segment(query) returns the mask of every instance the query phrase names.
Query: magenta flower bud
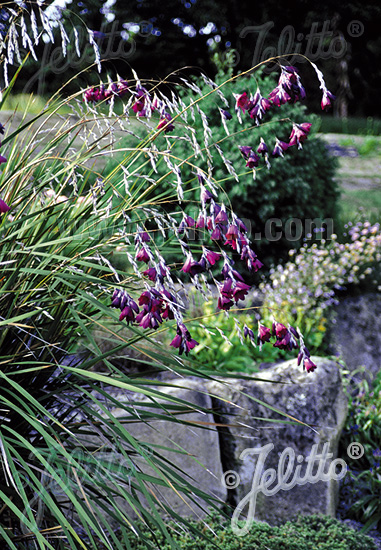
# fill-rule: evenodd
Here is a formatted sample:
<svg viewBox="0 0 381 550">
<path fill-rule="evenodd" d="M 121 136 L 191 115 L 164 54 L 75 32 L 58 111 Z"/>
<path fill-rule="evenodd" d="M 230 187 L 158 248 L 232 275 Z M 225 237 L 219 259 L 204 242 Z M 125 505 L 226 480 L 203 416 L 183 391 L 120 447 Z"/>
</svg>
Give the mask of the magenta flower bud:
<svg viewBox="0 0 381 550">
<path fill-rule="evenodd" d="M 158 126 L 157 127 L 158 130 L 164 129 L 165 134 L 166 133 L 174 130 L 175 126 L 174 125 L 171 121 L 172 121 L 172 117 L 169 113 L 165 113 L 163 117 L 159 122 Z"/>
<path fill-rule="evenodd" d="M 207 189 L 206 189 L 204 185 L 201 184 L 200 200 L 202 204 L 203 207 L 212 200 L 213 196 L 211 192 Z"/>
<path fill-rule="evenodd" d="M 259 158 L 258 155 L 255 154 L 257 153 L 251 152 L 250 156 L 248 158 L 246 165 L 248 168 L 252 169 L 258 166 L 259 162 Z"/>
<path fill-rule="evenodd" d="M 331 106 L 331 102 L 336 99 L 336 95 L 335 97 L 331 92 L 326 89 L 325 89 L 323 93 L 323 96 L 321 102 L 321 106 L 322 110 L 329 110 L 329 109 Z"/>
<path fill-rule="evenodd" d="M 190 227 L 194 227 L 195 225 L 195 220 L 190 216 L 185 216 L 184 220 L 187 226 Z"/>
<path fill-rule="evenodd" d="M 249 338 L 254 344 L 255 338 L 254 334 L 252 330 L 253 329 L 250 329 L 245 323 L 244 330 L 244 338 L 250 337 Z"/>
<path fill-rule="evenodd" d="M 211 235 L 211 239 L 217 241 L 222 239 L 222 233 L 219 227 L 217 227 L 212 231 Z"/>
<path fill-rule="evenodd" d="M 276 143 L 274 148 L 272 152 L 272 155 L 275 157 L 284 157 L 283 152 L 287 150 L 290 145 L 289 144 L 284 142 L 277 139 L 276 138 Z"/>
<path fill-rule="evenodd" d="M 312 124 L 313 123 L 309 123 L 295 124 L 294 122 L 292 131 L 290 137 L 289 146 L 294 146 L 292 145 L 298 144 L 298 147 L 301 148 L 301 144 L 306 140 L 310 131 Z"/>
<path fill-rule="evenodd" d="M 139 237 L 141 242 L 149 242 L 151 239 L 149 235 L 146 231 L 141 231 L 137 233 L 139 234 L 138 235 L 135 239 L 135 242 L 138 242 L 139 239 L 137 238 Z"/>
<path fill-rule="evenodd" d="M 268 148 L 266 144 L 263 139 L 262 137 L 260 143 L 260 144 L 257 149 L 257 152 L 262 155 L 268 153 Z"/>
<path fill-rule="evenodd" d="M 269 341 L 271 337 L 271 332 L 269 328 L 263 325 L 258 322 L 258 327 L 257 342 L 258 346 L 261 343 L 269 342 Z"/>
<path fill-rule="evenodd" d="M 204 216 L 200 213 L 196 222 L 196 227 L 197 229 L 201 229 L 205 228 L 205 220 Z"/>
<path fill-rule="evenodd" d="M 249 146 L 239 146 L 240 151 L 243 156 L 245 160 L 249 160 L 248 159 L 250 155 L 253 151 L 251 147 Z"/>
<path fill-rule="evenodd" d="M 248 97 L 247 92 L 243 92 L 245 93 L 237 94 L 232 93 L 236 100 L 236 110 L 241 109 L 243 113 L 248 109 L 250 105 L 250 101 Z"/>
<path fill-rule="evenodd" d="M 0 123 L 0 134 L 4 135 L 5 130 L 5 126 L 4 125 Z"/>
<path fill-rule="evenodd" d="M 257 257 L 256 259 L 252 261 L 250 259 L 250 266 L 248 262 L 248 268 L 256 272 L 264 266 L 264 265 Z"/>
<path fill-rule="evenodd" d="M 0 199 L 0 214 L 2 214 L 8 212 L 10 209 L 10 207 L 6 204 L 4 200 Z"/>
<path fill-rule="evenodd" d="M 156 281 L 157 276 L 157 272 L 155 268 L 153 267 L 151 267 L 143 272 L 143 275 L 149 278 L 149 280 L 154 281 L 152 282 Z"/>
<path fill-rule="evenodd" d="M 136 255 L 135 259 L 138 261 L 142 261 L 143 262 L 148 263 L 150 259 L 150 257 L 144 245 Z"/>
<path fill-rule="evenodd" d="M 228 217 L 226 211 L 222 209 L 220 209 L 220 210 L 216 216 L 215 219 L 215 223 L 220 224 L 226 225 L 228 222 Z"/>
<path fill-rule="evenodd" d="M 274 322 L 272 328 L 272 333 L 274 336 L 275 334 L 277 338 L 281 339 L 286 335 L 288 331 L 286 327 L 281 323 L 277 322 Z"/>
<path fill-rule="evenodd" d="M 3 157 L 5 156 L 0 155 L 0 164 L 7 162 L 7 158 Z"/>
<path fill-rule="evenodd" d="M 221 258 L 221 254 L 215 252 L 204 248 L 204 256 L 209 264 L 212 266 L 215 265 L 216 261 L 217 261 Z"/>
<path fill-rule="evenodd" d="M 315 365 L 309 357 L 308 357 L 304 359 L 303 364 L 303 370 L 305 370 L 308 372 L 306 373 L 312 372 L 317 368 L 316 363 Z"/>
</svg>

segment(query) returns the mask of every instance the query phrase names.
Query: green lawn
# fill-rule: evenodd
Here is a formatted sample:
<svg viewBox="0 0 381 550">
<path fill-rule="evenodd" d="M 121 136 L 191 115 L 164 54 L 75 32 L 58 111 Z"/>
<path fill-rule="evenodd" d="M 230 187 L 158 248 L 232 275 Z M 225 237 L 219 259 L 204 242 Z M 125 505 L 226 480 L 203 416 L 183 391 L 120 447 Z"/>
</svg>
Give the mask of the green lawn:
<svg viewBox="0 0 381 550">
<path fill-rule="evenodd" d="M 339 156 L 339 168 L 336 176 L 340 186 L 341 194 L 340 208 L 341 212 L 340 218 L 341 222 L 339 230 L 343 229 L 344 225 L 349 221 L 355 222 L 361 219 L 368 219 L 372 224 L 381 220 L 381 136 L 364 136 L 345 134 L 320 134 L 324 140 L 332 146 L 336 145 L 351 152 L 357 156 Z"/>
</svg>

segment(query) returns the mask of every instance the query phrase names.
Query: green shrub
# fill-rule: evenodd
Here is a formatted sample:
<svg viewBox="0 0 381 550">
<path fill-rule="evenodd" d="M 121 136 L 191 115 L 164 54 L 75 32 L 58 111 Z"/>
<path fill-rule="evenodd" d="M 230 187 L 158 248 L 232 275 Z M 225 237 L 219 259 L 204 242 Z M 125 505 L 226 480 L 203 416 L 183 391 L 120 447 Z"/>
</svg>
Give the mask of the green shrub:
<svg viewBox="0 0 381 550">
<path fill-rule="evenodd" d="M 253 523 L 249 533 L 243 537 L 237 536 L 232 530 L 229 523 L 220 523 L 217 518 L 209 526 L 212 532 L 200 522 L 198 526 L 209 539 L 209 541 L 200 537 L 194 537 L 190 534 L 177 532 L 174 537 L 179 546 L 180 550 L 212 550 L 220 548 L 226 550 L 357 550 L 361 549 L 376 550 L 376 545 L 371 538 L 355 531 L 337 520 L 327 516 L 312 515 L 314 516 L 299 516 L 296 520 L 290 521 L 278 527 L 271 526 L 265 523 L 259 522 Z M 170 550 L 171 546 L 159 537 L 155 540 L 152 535 L 152 548 L 163 550 Z M 131 550 L 143 550 L 144 546 L 139 542 L 131 540 Z"/>
</svg>

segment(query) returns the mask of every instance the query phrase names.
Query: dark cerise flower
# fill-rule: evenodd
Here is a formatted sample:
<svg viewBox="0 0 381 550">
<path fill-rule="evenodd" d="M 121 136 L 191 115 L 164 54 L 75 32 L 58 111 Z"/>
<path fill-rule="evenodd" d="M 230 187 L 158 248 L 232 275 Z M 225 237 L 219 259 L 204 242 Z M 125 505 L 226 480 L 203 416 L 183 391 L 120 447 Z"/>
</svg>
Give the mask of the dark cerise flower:
<svg viewBox="0 0 381 550">
<path fill-rule="evenodd" d="M 141 251 L 137 252 L 135 259 L 138 261 L 142 261 L 143 262 L 148 263 L 150 259 L 150 257 L 145 246 L 144 246 L 139 250 Z"/>
<path fill-rule="evenodd" d="M 326 88 L 323 92 L 323 96 L 321 102 L 321 106 L 322 110 L 329 110 L 329 109 L 331 106 L 331 102 L 337 98 L 328 90 Z"/>
<path fill-rule="evenodd" d="M 289 146 L 289 144 L 278 139 L 276 139 L 276 143 L 274 148 L 272 152 L 272 155 L 275 157 L 284 157 L 283 152 L 287 150 Z"/>
<path fill-rule="evenodd" d="M 257 153 L 261 154 L 263 157 L 267 152 L 268 154 L 268 148 L 266 144 L 263 139 L 264 138 L 261 138 L 259 147 L 257 149 Z"/>
<path fill-rule="evenodd" d="M 269 101 L 271 101 L 274 105 L 279 107 L 280 106 L 286 103 L 291 101 L 291 97 L 283 86 L 279 85 L 269 94 Z"/>
<path fill-rule="evenodd" d="M 179 323 L 177 326 L 177 333 L 175 337 L 172 341 L 170 345 L 179 350 L 179 354 L 186 353 L 184 354 L 188 355 L 189 351 L 195 347 L 199 343 L 191 338 L 189 331 L 183 323 Z"/>
<path fill-rule="evenodd" d="M 177 301 L 175 297 L 165 289 L 164 288 L 161 292 L 162 298 L 162 304 L 163 310 L 161 314 L 162 318 L 165 319 L 174 319 L 174 313 L 172 307 L 175 305 L 177 305 Z"/>
<path fill-rule="evenodd" d="M 286 334 L 282 337 L 278 337 L 276 341 L 273 345 L 273 346 L 278 348 L 280 349 L 292 351 L 291 350 L 298 347 L 298 345 L 295 338 L 292 333 L 288 330 L 286 330 Z"/>
<path fill-rule="evenodd" d="M 148 242 L 150 241 L 150 237 L 148 233 L 145 231 L 138 231 L 138 232 L 135 238 L 135 243 L 138 242 Z"/>
<path fill-rule="evenodd" d="M 302 144 L 307 138 L 311 128 L 312 123 L 306 123 L 298 124 L 294 123 L 292 131 L 290 137 L 289 146 L 293 146 L 293 145 L 297 144 L 299 149 L 302 149 Z"/>
<path fill-rule="evenodd" d="M 258 325 L 257 344 L 259 345 L 269 341 L 271 337 L 271 332 L 269 328 L 263 325 L 258 321 Z"/>
<path fill-rule="evenodd" d="M 215 223 L 218 224 L 227 225 L 228 221 L 228 217 L 225 209 L 224 207 L 220 209 L 215 217 Z"/>
<path fill-rule="evenodd" d="M 203 207 L 212 200 L 213 196 L 211 192 L 201 183 L 200 186 L 200 200 Z"/>
<path fill-rule="evenodd" d="M 199 229 L 203 229 L 205 226 L 205 219 L 202 213 L 201 211 L 197 219 L 196 224 L 196 228 Z"/>
<path fill-rule="evenodd" d="M 252 151 L 249 156 L 247 160 L 246 167 L 252 169 L 258 166 L 259 162 L 259 157 L 256 153 Z"/>
<path fill-rule="evenodd" d="M 136 321 L 140 326 L 144 328 L 148 328 L 157 329 L 159 325 L 164 321 L 161 316 L 162 308 L 162 303 L 163 299 L 159 291 L 152 288 L 150 290 L 144 291 L 141 295 L 139 299 L 139 305 L 142 306 L 142 310 L 136 317 Z"/>
<path fill-rule="evenodd" d="M 4 156 L 0 155 L 0 164 L 7 162 L 7 160 Z"/>
<path fill-rule="evenodd" d="M 139 85 L 138 85 L 135 92 L 133 92 L 136 97 L 135 101 L 132 107 L 132 110 L 137 114 L 145 116 L 145 109 L 146 101 L 149 97 L 149 94 L 147 90 L 143 87 Z"/>
<path fill-rule="evenodd" d="M 216 261 L 217 261 L 221 258 L 221 254 L 217 253 L 206 248 L 204 248 L 203 251 L 203 256 L 207 261 L 210 266 L 211 266 L 215 265 Z"/>
<path fill-rule="evenodd" d="M 136 303 L 126 291 L 116 289 L 113 294 L 112 300 L 111 307 L 116 307 L 120 309 L 121 313 L 119 319 L 121 322 L 123 319 L 127 319 L 127 324 L 134 322 L 135 318 L 135 314 L 139 314 L 139 309 Z"/>
<path fill-rule="evenodd" d="M 5 129 L 4 125 L 0 123 L 0 134 L 4 135 Z"/>
<path fill-rule="evenodd" d="M 223 235 L 224 233 L 221 225 L 217 225 L 213 230 L 211 234 L 211 239 L 214 240 L 218 241 L 223 239 Z"/>
<path fill-rule="evenodd" d="M 251 147 L 249 146 L 239 146 L 239 148 L 245 160 L 249 160 L 248 159 L 250 155 L 253 151 Z"/>
<path fill-rule="evenodd" d="M 246 92 L 239 94 L 234 94 L 233 92 L 233 95 L 236 100 L 236 110 L 241 109 L 244 114 L 247 109 L 248 109 L 250 105 L 250 101 L 248 96 Z"/>
<path fill-rule="evenodd" d="M 314 364 L 310 358 L 311 357 L 306 357 L 303 361 L 303 370 L 305 370 L 308 372 L 306 373 L 312 372 L 317 368 L 316 364 Z"/>
<path fill-rule="evenodd" d="M 288 102 L 294 102 L 304 99 L 306 96 L 304 87 L 302 85 L 297 69 L 292 66 L 283 66 L 282 68 L 277 87 L 269 94 L 269 99 L 274 105 L 279 106 Z"/>
<path fill-rule="evenodd" d="M 247 268 L 251 271 L 257 272 L 257 271 L 263 267 L 263 263 L 259 260 L 255 252 L 248 246 L 244 246 L 242 250 L 241 256 L 241 260 L 247 261 L 246 262 Z"/>
<path fill-rule="evenodd" d="M 149 280 L 154 281 L 152 282 L 156 281 L 157 275 L 157 270 L 153 267 L 151 267 L 143 272 L 143 275 L 149 278 Z"/>
<path fill-rule="evenodd" d="M 118 81 L 117 85 L 117 89 L 116 93 L 118 96 L 119 97 L 123 97 L 129 90 L 128 81 L 123 79 L 122 79 Z"/>
<path fill-rule="evenodd" d="M 88 102 L 95 102 L 102 101 L 106 99 L 107 99 L 108 95 L 106 92 L 105 86 L 102 84 L 98 87 L 92 87 L 85 91 L 84 95 L 84 99 Z"/>
<path fill-rule="evenodd" d="M 6 204 L 4 200 L 0 199 L 0 214 L 2 214 L 8 212 L 10 209 L 10 207 Z"/>
<path fill-rule="evenodd" d="M 228 242 L 229 241 L 236 241 L 238 237 L 239 233 L 239 231 L 237 225 L 233 224 L 230 224 L 228 228 L 225 236 Z"/>
<path fill-rule="evenodd" d="M 259 125 L 259 121 L 262 119 L 265 112 L 271 108 L 271 103 L 268 99 L 263 97 L 257 88 L 256 94 L 250 98 L 250 102 L 248 108 L 249 116 L 254 119 L 257 125 Z"/>
<path fill-rule="evenodd" d="M 238 302 L 238 300 L 244 300 L 247 294 L 251 287 L 245 283 L 241 281 L 237 281 L 235 286 L 233 290 L 233 298 L 235 302 Z"/>
<path fill-rule="evenodd" d="M 286 327 L 281 323 L 274 321 L 272 325 L 272 334 L 276 336 L 278 339 L 282 339 L 287 333 L 288 332 Z"/>
<path fill-rule="evenodd" d="M 158 130 L 164 129 L 165 133 L 173 131 L 175 127 L 173 123 L 171 122 L 172 118 L 170 114 L 165 112 L 159 123 L 157 127 Z"/>
<path fill-rule="evenodd" d="M 205 267 L 202 263 L 196 262 L 193 258 L 191 254 L 190 254 L 187 259 L 184 265 L 181 269 L 184 273 L 189 273 L 191 277 L 192 277 L 205 271 Z"/>
</svg>

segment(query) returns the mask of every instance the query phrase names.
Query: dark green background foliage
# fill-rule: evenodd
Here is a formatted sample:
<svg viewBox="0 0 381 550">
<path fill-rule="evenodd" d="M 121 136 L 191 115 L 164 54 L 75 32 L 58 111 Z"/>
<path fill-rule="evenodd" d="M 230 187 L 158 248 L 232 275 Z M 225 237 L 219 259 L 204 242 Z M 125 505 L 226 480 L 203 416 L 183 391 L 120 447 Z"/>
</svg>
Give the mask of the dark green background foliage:
<svg viewBox="0 0 381 550">
<path fill-rule="evenodd" d="M 369 550 L 376 550 L 376 546 L 371 538 L 355 531 L 336 520 L 327 516 L 306 516 L 277 527 L 271 526 L 265 523 L 254 523 L 247 535 L 240 537 L 233 533 L 229 523 L 221 524 L 217 518 L 210 525 L 216 535 L 209 533 L 204 526 L 203 533 L 210 537 L 210 541 L 199 538 L 194 538 L 188 534 L 173 535 L 181 550 L 213 550 L 220 547 L 226 550 L 354 550 L 364 549 Z M 170 550 L 171 546 L 160 539 L 155 541 L 154 547 L 163 550 Z M 131 541 L 131 548 L 135 550 L 142 550 L 147 547 L 142 544 Z M 202 530 L 202 523 L 197 526 Z"/>
<path fill-rule="evenodd" d="M 328 85 L 338 97 L 334 110 L 343 115 L 342 105 L 346 104 L 349 114 L 380 116 L 380 108 L 378 99 L 381 77 L 379 60 L 381 51 L 379 25 L 381 8 L 378 0 L 358 0 L 342 3 L 325 0 L 318 3 L 308 0 L 292 3 L 279 3 L 272 0 L 258 0 L 254 3 L 248 0 L 219 2 L 212 0 L 138 0 L 126 2 L 119 1 L 101 13 L 106 0 L 73 0 L 64 12 L 73 25 L 80 26 L 80 19 L 85 19 L 90 29 L 114 34 L 112 41 L 109 37 L 99 40 L 105 69 L 114 75 L 117 71 L 124 77 L 128 77 L 130 64 L 144 78 L 163 78 L 173 71 L 189 65 L 192 71 L 200 67 L 212 77 L 215 70 L 210 56 L 216 51 L 223 57 L 232 49 L 238 53 L 237 62 L 234 66 L 236 71 L 249 69 L 260 60 L 275 55 L 286 55 L 296 51 L 311 56 L 326 75 Z M 47 94 L 91 63 L 91 56 L 82 56 L 82 62 L 73 54 L 73 63 L 66 65 L 66 70 L 59 72 L 46 64 L 44 88 Z M 121 38 L 122 26 L 131 22 L 141 26 L 138 32 L 129 32 L 128 43 Z M 308 105 L 319 111 L 319 91 L 315 89 Z M 362 26 L 362 33 L 351 35 L 352 21 L 358 21 Z M 260 32 L 251 28 L 269 24 L 268 32 L 260 39 Z M 26 82 L 36 74 L 32 63 L 25 74 Z M 92 74 L 81 75 L 81 85 L 91 82 Z M 203 34 L 203 28 L 210 22 L 215 25 L 208 34 Z M 114 21 L 107 23 L 105 15 L 109 11 L 115 15 Z M 183 31 L 189 25 L 195 30 L 191 37 Z M 33 80 L 33 90 L 42 85 L 42 79 Z M 216 38 L 221 40 L 208 47 L 208 40 Z M 309 82 L 314 79 L 312 69 L 308 75 Z M 37 48 L 38 58 L 42 57 L 42 48 Z M 317 33 L 322 33 L 324 21 L 326 25 L 324 35 Z M 259 59 L 254 58 L 258 46 Z M 332 55 L 331 46 L 333 50 L 341 55 Z M 316 38 L 310 40 L 311 30 Z M 122 53 L 116 56 L 119 47 Z M 45 5 L 54 1 L 46 0 Z"/>
</svg>

